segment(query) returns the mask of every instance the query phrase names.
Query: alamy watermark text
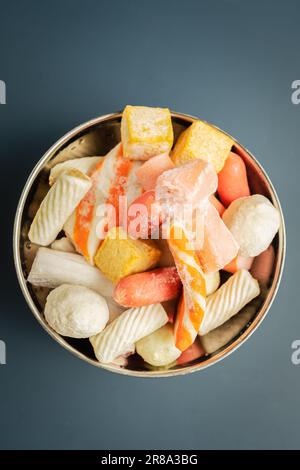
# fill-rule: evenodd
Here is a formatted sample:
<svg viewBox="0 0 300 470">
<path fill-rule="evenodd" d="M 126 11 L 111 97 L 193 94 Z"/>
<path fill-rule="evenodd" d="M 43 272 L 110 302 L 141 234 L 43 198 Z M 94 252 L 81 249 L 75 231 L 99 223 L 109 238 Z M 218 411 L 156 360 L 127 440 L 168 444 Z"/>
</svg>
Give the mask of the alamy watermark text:
<svg viewBox="0 0 300 470">
<path fill-rule="evenodd" d="M 6 104 L 6 83 L 2 80 L 0 80 L 0 104 Z"/>
<path fill-rule="evenodd" d="M 0 365 L 5 365 L 6 363 L 6 345 L 4 341 L 2 340 L 0 340 Z"/>
</svg>

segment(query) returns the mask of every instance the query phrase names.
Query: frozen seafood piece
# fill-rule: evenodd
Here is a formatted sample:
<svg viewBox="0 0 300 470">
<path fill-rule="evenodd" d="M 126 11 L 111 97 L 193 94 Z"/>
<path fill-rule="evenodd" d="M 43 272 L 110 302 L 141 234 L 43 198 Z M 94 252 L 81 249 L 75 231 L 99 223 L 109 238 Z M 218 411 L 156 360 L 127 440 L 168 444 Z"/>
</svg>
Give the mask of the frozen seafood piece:
<svg viewBox="0 0 300 470">
<path fill-rule="evenodd" d="M 236 257 L 239 249 L 238 245 L 232 234 L 221 219 L 215 207 L 210 203 L 208 203 L 204 221 L 204 240 L 202 248 L 197 252 L 201 265 L 205 273 L 217 271 L 221 269 Z"/>
<path fill-rule="evenodd" d="M 51 291 L 47 298 L 44 314 L 47 322 L 56 332 L 64 336 L 75 338 L 87 338 L 101 332 L 106 326 L 109 316 L 106 300 L 100 295 L 91 289 L 76 285 L 64 284 Z"/>
<path fill-rule="evenodd" d="M 232 152 L 231 151 L 225 162 L 223 169 L 219 172 L 218 177 L 218 194 L 223 204 L 227 207 L 235 200 L 242 197 L 250 196 L 250 191 L 247 177 L 246 166 L 242 158 L 238 155 Z"/>
<path fill-rule="evenodd" d="M 161 154 L 153 157 L 144 163 L 142 165 L 137 171 L 136 174 L 137 178 L 141 185 L 146 191 L 155 189 L 156 182 L 159 176 L 166 171 L 174 168 L 174 164 L 167 153 Z"/>
<path fill-rule="evenodd" d="M 49 184 L 52 186 L 61 174 L 67 171 L 72 169 L 76 169 L 89 176 L 91 172 L 97 164 L 101 161 L 103 157 L 93 156 L 95 157 L 86 157 L 68 160 L 64 162 L 58 164 L 53 167 L 50 172 L 49 179 Z"/>
<path fill-rule="evenodd" d="M 156 201 L 164 208 L 166 212 L 170 212 L 174 206 L 180 206 L 189 204 L 196 208 L 200 205 L 202 201 L 206 199 L 216 191 L 218 181 L 217 176 L 212 166 L 208 163 L 202 160 L 197 160 L 188 163 L 178 168 L 166 171 L 158 178 L 156 186 Z"/>
<path fill-rule="evenodd" d="M 216 195 L 211 195 L 209 198 L 209 200 L 214 206 L 217 210 L 221 218 L 225 210 L 225 208 L 221 202 L 214 196 Z"/>
<path fill-rule="evenodd" d="M 275 258 L 275 254 L 274 249 L 272 245 L 271 245 L 258 256 L 254 260 L 253 264 L 250 271 L 253 277 L 258 280 L 261 285 L 268 286 L 272 274 Z"/>
<path fill-rule="evenodd" d="M 85 134 L 69 144 L 54 157 L 47 165 L 48 168 L 52 168 L 57 164 L 68 160 L 83 157 L 99 155 L 99 148 L 101 148 L 101 135 L 97 129 Z"/>
<path fill-rule="evenodd" d="M 163 219 L 161 207 L 155 200 L 155 190 L 150 190 L 143 193 L 131 203 L 128 209 L 127 220 L 127 233 L 133 238 L 139 238 L 146 239 L 150 238 L 154 239 L 159 236 L 159 229 Z"/>
<path fill-rule="evenodd" d="M 140 195 L 143 190 L 137 181 L 135 173 L 141 162 L 134 162 L 123 157 L 121 144 L 115 147 L 99 162 L 91 173 L 92 186 L 75 210 L 64 226 L 65 232 L 72 241 L 78 252 L 84 255 L 87 260 L 92 264 L 94 263 L 94 257 L 101 242 L 105 237 L 107 232 L 111 228 L 122 224 L 122 217 L 126 217 L 126 205 L 130 205 L 132 201 Z"/>
<path fill-rule="evenodd" d="M 41 204 L 35 216 L 30 228 L 28 235 L 31 242 L 44 246 L 50 245 L 56 238 L 58 234 L 62 229 L 64 224 L 91 186 L 91 180 L 84 174 L 77 170 L 69 170 L 68 172 L 61 175 L 56 182 L 50 189 Z"/>
<path fill-rule="evenodd" d="M 211 294 L 217 290 L 220 284 L 220 275 L 219 271 L 214 271 L 216 272 L 206 273 L 205 273 L 206 293 L 207 296 L 211 295 Z"/>
<path fill-rule="evenodd" d="M 161 327 L 169 321 L 166 313 L 161 304 L 153 304 L 151 305 L 137 308 L 133 308 L 126 311 L 110 324 L 99 334 L 90 338 L 90 341 L 94 349 L 95 355 L 99 362 L 106 363 L 110 363 L 117 357 L 127 352 L 133 343 L 150 334 Z"/>
<path fill-rule="evenodd" d="M 171 157 L 176 166 L 179 166 L 184 164 L 191 160 L 197 159 L 201 159 L 211 163 L 217 173 L 222 169 L 234 142 L 233 139 L 218 129 L 203 121 L 197 120 L 179 136 L 178 140 L 172 152 Z"/>
<path fill-rule="evenodd" d="M 154 366 L 162 366 L 170 364 L 176 360 L 181 354 L 181 352 L 175 345 L 175 339 L 172 326 L 171 324 L 167 324 L 162 327 L 149 335 L 139 340 L 136 344 L 136 350 L 139 355 L 144 359 L 144 361 Z"/>
<path fill-rule="evenodd" d="M 62 237 L 62 238 L 55 240 L 51 245 L 51 249 L 59 251 L 67 252 L 71 253 L 75 253 L 76 251 L 74 247 L 70 241 L 67 237 Z"/>
<path fill-rule="evenodd" d="M 241 269 L 245 269 L 250 270 L 251 267 L 254 259 L 253 257 L 244 257 L 240 255 L 237 255 L 232 261 L 225 266 L 224 266 L 223 270 L 228 271 L 226 272 L 234 273 Z"/>
<path fill-rule="evenodd" d="M 253 299 L 259 295 L 260 291 L 258 283 L 247 270 L 240 270 L 229 278 L 220 288 L 207 298 L 207 305 L 203 320 L 200 326 L 199 333 L 202 336 L 208 333 L 221 325 L 235 315 L 247 304 Z"/>
<path fill-rule="evenodd" d="M 177 364 L 180 365 L 184 365 L 189 362 L 193 361 L 202 357 L 206 354 L 198 338 L 196 338 L 193 344 L 187 349 L 183 352 L 182 352 L 180 356 L 177 360 Z"/>
<path fill-rule="evenodd" d="M 135 160 L 146 160 L 160 154 L 169 152 L 173 144 L 173 130 L 170 111 L 165 108 L 155 108 L 139 106 L 133 106 L 127 105 L 123 112 L 121 124 L 121 138 L 125 157 Z"/>
<path fill-rule="evenodd" d="M 245 257 L 253 257 L 257 256 L 268 248 L 276 234 L 280 226 L 280 216 L 279 212 L 265 196 L 257 194 L 251 196 L 238 199 L 232 202 L 223 215 L 223 220 L 233 235 L 239 245 L 240 249 L 239 254 Z"/>
<path fill-rule="evenodd" d="M 169 239 L 169 245 L 175 261 L 176 266 L 184 288 L 184 293 L 178 309 L 175 325 L 175 341 L 176 347 L 183 351 L 189 347 L 193 343 L 195 339 L 205 312 L 206 304 L 206 285 L 205 276 L 203 272 L 198 258 L 195 252 L 191 249 L 189 240 L 184 229 L 178 226 L 172 226 L 170 230 Z"/>
<path fill-rule="evenodd" d="M 160 268 L 150 271 L 130 275 L 120 280 L 114 291 L 113 298 L 117 303 L 126 307 L 136 307 L 164 302 L 178 297 L 181 291 L 182 284 L 179 276 L 176 267 L 170 267 L 166 268 Z"/>
<path fill-rule="evenodd" d="M 33 285 L 51 288 L 55 288 L 63 284 L 74 284 L 84 286 L 94 290 L 105 297 L 112 297 L 114 285 L 96 268 L 92 266 L 79 254 L 63 252 L 47 248 L 39 248 L 35 258 L 27 280 Z"/>
<path fill-rule="evenodd" d="M 152 240 L 138 240 L 132 239 L 121 227 L 117 227 L 110 230 L 97 252 L 95 259 L 95 263 L 105 276 L 109 278 L 112 282 L 116 283 L 122 278 L 131 274 L 145 271 L 155 266 L 160 258 L 161 252 Z"/>
<path fill-rule="evenodd" d="M 209 354 L 213 353 L 223 347 L 238 335 L 243 329 L 253 318 L 258 308 L 261 301 L 260 298 L 257 298 L 244 307 L 238 314 L 228 320 L 220 326 L 201 337 L 201 343 L 206 353 Z"/>
</svg>

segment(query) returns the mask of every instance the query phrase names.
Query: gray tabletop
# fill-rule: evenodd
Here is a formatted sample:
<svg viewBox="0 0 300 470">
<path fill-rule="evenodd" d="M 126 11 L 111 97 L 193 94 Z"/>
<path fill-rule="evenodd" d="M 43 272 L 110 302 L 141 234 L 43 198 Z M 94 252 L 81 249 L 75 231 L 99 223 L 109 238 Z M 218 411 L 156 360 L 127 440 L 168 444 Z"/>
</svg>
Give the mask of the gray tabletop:
<svg viewBox="0 0 300 470">
<path fill-rule="evenodd" d="M 1 207 L 1 277 L 0 338 L 7 346 L 7 365 L 0 365 L 0 449 L 77 449 L 132 449 L 299 448 L 299 401 L 300 367 L 291 363 L 292 341 L 300 339 L 299 284 L 299 140 L 300 106 L 291 102 L 291 83 L 299 78 L 300 6 L 298 1 L 275 2 L 271 0 L 248 1 L 234 0 L 186 1 L 88 0 L 6 1 L 0 0 L 0 79 L 6 83 L 6 105 L 0 105 Z M 287 225 L 287 260 L 281 287 L 269 315 L 254 335 L 236 352 L 220 363 L 204 371 L 183 377 L 163 379 L 139 379 L 116 375 L 97 369 L 75 358 L 52 340 L 42 329 L 31 314 L 19 289 L 14 270 L 11 245 L 14 213 L 21 190 L 32 167 L 54 141 L 77 124 L 99 115 L 122 109 L 126 103 L 164 106 L 208 120 L 232 134 L 255 154 L 270 176 L 280 197 Z"/>
</svg>

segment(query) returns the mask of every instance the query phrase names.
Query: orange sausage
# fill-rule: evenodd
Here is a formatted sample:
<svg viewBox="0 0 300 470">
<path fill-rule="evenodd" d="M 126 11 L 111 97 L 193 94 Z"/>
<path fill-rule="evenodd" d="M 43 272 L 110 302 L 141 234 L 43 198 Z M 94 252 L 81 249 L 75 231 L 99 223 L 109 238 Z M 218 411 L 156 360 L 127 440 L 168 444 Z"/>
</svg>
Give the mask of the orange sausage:
<svg viewBox="0 0 300 470">
<path fill-rule="evenodd" d="M 205 352 L 203 348 L 198 339 L 196 339 L 192 345 L 181 354 L 177 360 L 177 364 L 185 364 L 189 362 L 199 358 L 205 355 Z"/>
<path fill-rule="evenodd" d="M 248 270 L 251 268 L 254 258 L 252 257 L 245 257 L 238 255 L 231 262 L 226 265 L 223 269 L 224 270 L 231 273 L 234 273 L 241 269 L 245 269 Z"/>
<path fill-rule="evenodd" d="M 131 204 L 128 209 L 127 228 L 128 233 L 134 238 L 143 238 L 147 239 L 151 233 L 156 233 L 159 227 L 162 222 L 162 215 L 160 206 L 155 202 L 155 190 L 149 190 L 134 200 Z"/>
<path fill-rule="evenodd" d="M 255 258 L 251 269 L 251 273 L 255 279 L 256 279 L 263 285 L 268 285 L 270 278 L 272 274 L 273 266 L 274 266 L 275 254 L 274 249 L 271 244 L 267 249 Z"/>
<path fill-rule="evenodd" d="M 221 202 L 213 195 L 212 194 L 209 198 L 211 203 L 212 203 L 217 210 L 220 216 L 221 218 L 225 210 L 225 208 Z"/>
<path fill-rule="evenodd" d="M 222 203 L 227 207 L 230 203 L 236 199 L 247 196 L 250 196 L 250 191 L 248 183 L 247 176 L 246 167 L 244 162 L 241 157 L 231 151 L 226 160 L 223 168 L 218 174 L 218 193 Z"/>
<path fill-rule="evenodd" d="M 119 304 L 125 307 L 138 307 L 162 302 L 176 298 L 180 294 L 181 288 L 181 283 L 180 278 L 175 267 L 168 267 L 164 268 L 159 268 L 151 271 L 130 275 L 120 280 L 115 288 L 113 296 L 114 300 Z"/>
</svg>

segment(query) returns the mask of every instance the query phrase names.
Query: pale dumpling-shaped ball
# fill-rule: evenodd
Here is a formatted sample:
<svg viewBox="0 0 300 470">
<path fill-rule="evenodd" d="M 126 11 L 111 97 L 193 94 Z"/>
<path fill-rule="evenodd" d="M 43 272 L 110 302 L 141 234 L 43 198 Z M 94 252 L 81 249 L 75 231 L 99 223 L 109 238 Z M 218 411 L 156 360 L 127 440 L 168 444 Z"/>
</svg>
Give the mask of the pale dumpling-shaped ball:
<svg viewBox="0 0 300 470">
<path fill-rule="evenodd" d="M 151 334 L 143 338 L 136 343 L 136 351 L 144 360 L 146 362 L 154 366 L 164 366 L 169 364 L 176 360 L 181 354 L 181 352 L 175 345 L 175 340 L 172 325 L 167 324 L 162 327 Z"/>
<path fill-rule="evenodd" d="M 97 334 L 105 328 L 109 318 L 109 312 L 106 300 L 101 295 L 86 287 L 75 285 L 63 284 L 56 288 L 48 295 L 45 307 L 45 317 L 50 326 L 58 333 L 64 336 L 75 338 L 87 338 Z"/>
<path fill-rule="evenodd" d="M 246 257 L 254 257 L 258 255 L 268 248 L 279 228 L 280 224 L 280 217 L 279 212 L 266 197 L 257 194 L 248 197 L 244 197 L 233 201 L 223 214 L 223 220 L 233 235 L 240 247 L 240 255 Z"/>
</svg>

